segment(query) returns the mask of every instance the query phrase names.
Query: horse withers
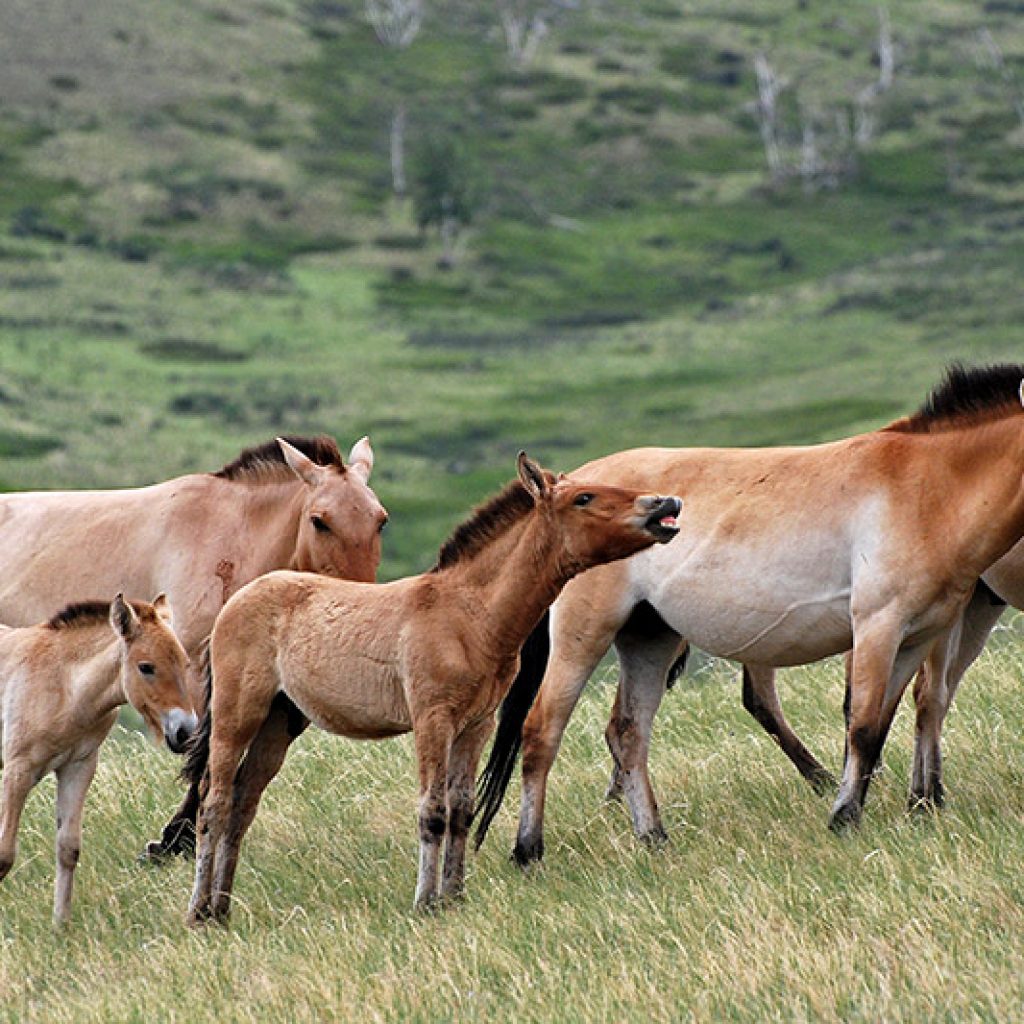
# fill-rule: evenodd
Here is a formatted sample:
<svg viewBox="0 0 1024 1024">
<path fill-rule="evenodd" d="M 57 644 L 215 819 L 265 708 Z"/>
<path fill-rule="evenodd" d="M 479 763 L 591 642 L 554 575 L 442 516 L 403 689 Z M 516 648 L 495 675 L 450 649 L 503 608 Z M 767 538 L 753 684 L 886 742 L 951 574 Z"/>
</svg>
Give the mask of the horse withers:
<svg viewBox="0 0 1024 1024">
<path fill-rule="evenodd" d="M 0 880 L 10 872 L 15 860 L 18 826 L 28 792 L 51 771 L 57 778 L 56 880 L 53 919 L 59 925 L 69 918 L 73 880 L 80 850 L 83 804 L 97 765 L 99 748 L 115 723 L 118 707 L 128 702 L 137 710 L 154 738 L 162 737 L 171 750 L 180 754 L 193 734 L 197 723 L 185 685 L 188 656 L 173 631 L 169 606 L 163 594 L 151 603 L 126 601 L 119 593 L 112 603 L 88 602 L 70 605 L 42 625 L 18 628 L 0 627 L 0 725 L 3 772 L 0 814 Z"/>
<path fill-rule="evenodd" d="M 291 572 L 274 572 L 249 585 L 230 600 L 215 624 L 210 647 L 211 699 L 187 766 L 195 783 L 206 775 L 198 832 L 195 885 L 188 912 L 189 924 L 227 917 L 240 843 L 255 815 L 262 792 L 280 768 L 289 745 L 310 721 L 330 732 L 352 738 L 379 739 L 413 731 L 419 770 L 419 866 L 414 905 L 421 908 L 462 891 L 466 839 L 473 815 L 475 772 L 482 747 L 493 727 L 494 710 L 513 684 L 523 643 L 568 579 L 593 565 L 625 557 L 676 535 L 679 499 L 551 476 L 521 453 L 518 479 L 455 531 L 431 572 L 384 584 L 362 584 Z M 438 887 L 441 845 L 447 840 L 441 883 Z"/>
</svg>

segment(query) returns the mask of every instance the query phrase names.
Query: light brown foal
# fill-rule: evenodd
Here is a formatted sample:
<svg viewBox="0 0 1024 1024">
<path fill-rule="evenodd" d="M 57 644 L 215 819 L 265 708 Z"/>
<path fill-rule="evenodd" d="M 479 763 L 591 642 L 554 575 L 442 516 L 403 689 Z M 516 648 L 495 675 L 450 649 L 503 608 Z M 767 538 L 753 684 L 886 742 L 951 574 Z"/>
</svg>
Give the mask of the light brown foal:
<svg viewBox="0 0 1024 1024">
<path fill-rule="evenodd" d="M 492 729 L 494 711 L 515 678 L 522 643 L 569 578 L 591 566 L 629 555 L 675 536 L 680 500 L 554 477 L 520 454 L 519 479 L 456 530 L 431 572 L 385 584 L 368 585 L 288 572 L 273 573 L 249 585 L 229 602 L 215 625 L 211 641 L 212 694 L 209 714 L 189 762 L 193 780 L 209 772 L 199 820 L 195 885 L 187 917 L 190 923 L 227 917 L 241 838 L 253 819 L 261 793 L 280 766 L 289 742 L 310 721 L 335 734 L 371 740 L 414 732 L 420 784 L 420 853 L 415 905 L 423 908 L 437 900 L 441 843 L 448 837 L 440 894 L 453 897 L 462 891 L 466 838 L 473 814 L 474 778 L 481 749 Z M 279 712 L 282 698 L 292 707 L 291 719 Z"/>
<path fill-rule="evenodd" d="M 152 603 L 126 602 L 119 593 L 112 603 L 88 602 L 71 605 L 42 625 L 18 628 L 0 627 L 0 728 L 3 757 L 2 806 L 0 810 L 0 879 L 6 877 L 14 863 L 19 822 L 28 793 L 51 770 L 57 776 L 57 874 L 54 903 L 54 922 L 61 925 L 69 918 L 73 881 L 80 850 L 83 804 L 97 765 L 99 747 L 115 723 L 118 707 L 128 702 L 139 712 L 154 738 L 162 735 L 169 749 L 180 753 L 197 726 L 186 689 L 187 655 L 172 629 L 169 608 L 163 594 Z"/>
</svg>

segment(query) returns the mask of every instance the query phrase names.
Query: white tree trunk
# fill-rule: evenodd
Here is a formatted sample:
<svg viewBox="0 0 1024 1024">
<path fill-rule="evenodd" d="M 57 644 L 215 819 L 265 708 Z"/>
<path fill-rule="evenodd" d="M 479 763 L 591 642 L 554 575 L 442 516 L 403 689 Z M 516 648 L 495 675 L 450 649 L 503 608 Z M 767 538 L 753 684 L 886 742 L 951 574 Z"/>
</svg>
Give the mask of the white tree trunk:
<svg viewBox="0 0 1024 1024">
<path fill-rule="evenodd" d="M 880 6 L 878 10 L 879 24 L 879 38 L 878 42 L 879 68 L 878 91 L 886 91 L 892 87 L 894 78 L 895 59 L 890 20 L 888 12 L 884 6 Z"/>
<path fill-rule="evenodd" d="M 393 189 L 395 195 L 401 197 L 406 194 L 407 184 L 405 169 L 405 148 L 406 108 L 404 102 L 399 101 L 394 110 L 392 117 L 390 136 L 390 153 Z"/>
<path fill-rule="evenodd" d="M 773 181 L 778 182 L 782 176 L 782 163 L 777 134 L 777 111 L 776 102 L 780 87 L 778 80 L 763 53 L 755 55 L 754 65 L 758 86 L 758 102 L 757 109 L 760 132 L 765 152 L 766 161 Z"/>
</svg>

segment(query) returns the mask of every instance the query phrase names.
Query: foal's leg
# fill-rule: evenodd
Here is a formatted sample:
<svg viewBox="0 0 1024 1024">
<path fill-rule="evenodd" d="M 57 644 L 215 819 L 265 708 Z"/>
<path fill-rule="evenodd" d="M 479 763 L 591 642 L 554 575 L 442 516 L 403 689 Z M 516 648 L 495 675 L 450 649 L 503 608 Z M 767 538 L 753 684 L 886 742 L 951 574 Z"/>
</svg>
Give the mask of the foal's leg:
<svg viewBox="0 0 1024 1024">
<path fill-rule="evenodd" d="M 0 805 L 0 880 L 6 877 L 13 865 L 15 859 L 17 846 L 17 834 L 21 816 L 28 794 L 38 780 L 37 772 L 28 764 L 21 760 L 10 759 L 4 764 L 2 784 L 2 805 Z"/>
<path fill-rule="evenodd" d="M 283 693 L 276 696 L 269 714 L 251 743 L 236 775 L 230 817 L 215 860 L 212 889 L 212 917 L 226 919 L 242 839 L 253 821 L 263 792 L 281 768 L 289 745 L 308 727 L 309 721 Z"/>
<path fill-rule="evenodd" d="M 917 710 L 913 775 L 909 801 L 912 809 L 932 806 L 941 807 L 944 799 L 940 742 L 944 721 L 963 675 L 980 654 L 987 639 L 1006 606 L 984 583 L 979 583 L 964 610 L 947 637 L 942 637 L 930 653 L 915 682 L 914 694 Z"/>
<path fill-rule="evenodd" d="M 232 804 L 233 784 L 243 752 L 256 735 L 267 716 L 270 704 L 269 696 L 263 702 L 257 698 L 251 703 L 237 693 L 237 686 L 233 684 L 231 695 L 218 693 L 214 705 L 207 772 L 208 783 L 199 818 L 195 881 L 187 915 L 187 923 L 194 926 L 214 916 L 211 896 L 215 861 L 228 822 Z M 217 916 L 223 918 L 227 913 L 227 898 L 218 894 Z"/>
<path fill-rule="evenodd" d="M 414 900 L 414 909 L 428 909 L 434 905 L 438 896 L 438 873 L 441 844 L 447 830 L 447 808 L 446 795 L 449 759 L 455 732 L 451 719 L 446 712 L 428 712 L 414 716 L 414 737 L 419 771 L 420 799 L 418 820 L 420 841 L 417 885 Z"/>
<path fill-rule="evenodd" d="M 475 780 L 481 752 L 494 726 L 494 715 L 489 715 L 485 719 L 466 728 L 453 742 L 449 759 L 447 789 L 448 833 L 442 876 L 441 893 L 442 898 L 462 896 L 465 868 L 465 852 L 468 833 L 472 823 L 475 793 Z"/>
<path fill-rule="evenodd" d="M 614 640 L 620 663 L 620 685 L 614 708 L 605 733 L 607 744 L 618 769 L 623 793 L 630 810 L 635 834 L 644 842 L 658 844 L 667 840 L 648 773 L 649 742 L 654 718 L 665 691 L 668 672 L 686 644 L 677 633 L 663 625 L 659 631 L 623 629 Z"/>
<path fill-rule="evenodd" d="M 835 789 L 837 785 L 835 778 L 827 771 L 801 741 L 789 725 L 782 710 L 775 684 L 775 670 L 768 666 L 743 665 L 743 706 L 778 744 L 803 777 L 809 781 L 817 792 L 821 794 Z"/>
<path fill-rule="evenodd" d="M 82 819 L 85 797 L 96 770 L 98 759 L 98 748 L 84 759 L 66 764 L 57 770 L 56 814 L 57 818 L 56 851 L 57 871 L 53 915 L 54 925 L 65 924 L 70 916 L 74 872 L 79 859 L 82 828 Z"/>
<path fill-rule="evenodd" d="M 551 655 L 540 690 L 523 727 L 522 742 L 522 799 L 517 839 L 512 858 L 523 867 L 543 856 L 543 824 L 547 779 L 569 719 L 588 679 L 610 646 L 627 613 L 605 612 L 597 622 L 586 621 L 594 614 L 589 606 L 580 607 L 578 615 L 574 607 L 561 604 L 568 592 L 568 587 L 551 614 Z"/>
<path fill-rule="evenodd" d="M 877 625 L 869 624 L 856 633 L 851 665 L 848 708 L 847 753 L 839 793 L 833 806 L 829 825 L 835 831 L 858 824 L 869 784 L 904 689 L 919 667 L 928 649 L 927 644 L 899 649 L 896 626 L 880 621 Z"/>
</svg>

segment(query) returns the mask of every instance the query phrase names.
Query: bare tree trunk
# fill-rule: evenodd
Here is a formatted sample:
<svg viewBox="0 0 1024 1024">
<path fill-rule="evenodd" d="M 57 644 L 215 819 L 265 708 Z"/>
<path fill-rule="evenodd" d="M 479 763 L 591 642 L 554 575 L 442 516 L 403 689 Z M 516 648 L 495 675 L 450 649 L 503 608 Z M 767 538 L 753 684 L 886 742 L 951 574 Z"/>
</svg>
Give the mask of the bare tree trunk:
<svg viewBox="0 0 1024 1024">
<path fill-rule="evenodd" d="M 888 12 L 884 6 L 880 6 L 878 10 L 879 24 L 879 38 L 878 43 L 879 69 L 878 88 L 879 92 L 886 91 L 892 87 L 894 78 L 895 59 L 890 20 Z"/>
<path fill-rule="evenodd" d="M 394 110 L 391 123 L 390 140 L 390 152 L 393 190 L 396 196 L 401 197 L 406 194 L 407 186 L 405 171 L 405 148 L 406 108 L 404 102 L 399 101 Z"/>
<path fill-rule="evenodd" d="M 813 194 L 818 189 L 818 178 L 821 168 L 821 161 L 819 156 L 815 128 L 813 119 L 805 109 L 801 107 L 802 136 L 800 170 L 804 193 Z"/>
<path fill-rule="evenodd" d="M 855 120 L 854 137 L 858 146 L 865 146 L 871 141 L 874 132 L 875 120 L 873 107 L 877 94 L 876 87 L 874 82 L 857 93 L 855 100 Z"/>
<path fill-rule="evenodd" d="M 451 195 L 444 195 L 442 199 L 442 214 L 439 229 L 442 246 L 442 255 L 438 265 L 443 269 L 452 269 L 455 264 L 455 244 L 458 228 L 457 221 L 452 212 L 453 202 Z"/>
<path fill-rule="evenodd" d="M 777 111 L 776 102 L 780 87 L 778 80 L 763 53 L 758 53 L 755 57 L 754 64 L 758 87 L 758 103 L 757 107 L 759 126 L 768 166 L 773 182 L 778 182 L 782 176 L 782 163 L 777 134 Z"/>
<path fill-rule="evenodd" d="M 534 59 L 541 43 L 548 31 L 547 22 L 539 11 L 531 14 L 524 0 L 498 0 L 499 15 L 505 38 L 507 51 L 515 67 L 521 70 L 529 66 Z"/>
</svg>

